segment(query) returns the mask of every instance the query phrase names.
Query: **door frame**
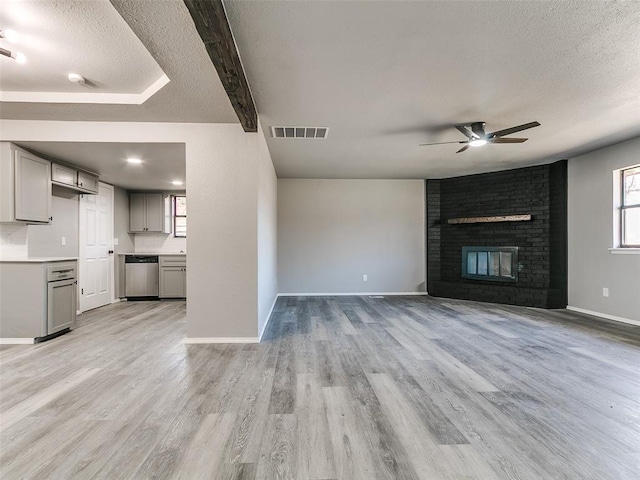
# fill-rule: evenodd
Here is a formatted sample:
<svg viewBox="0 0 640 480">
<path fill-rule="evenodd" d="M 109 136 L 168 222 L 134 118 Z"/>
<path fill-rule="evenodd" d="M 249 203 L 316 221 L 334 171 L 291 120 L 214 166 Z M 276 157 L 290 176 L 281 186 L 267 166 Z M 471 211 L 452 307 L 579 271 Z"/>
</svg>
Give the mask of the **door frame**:
<svg viewBox="0 0 640 480">
<path fill-rule="evenodd" d="M 85 263 L 86 257 L 83 242 L 86 230 L 83 224 L 83 216 L 81 211 L 82 207 L 82 195 L 89 195 L 80 193 L 78 205 L 79 210 L 78 221 L 79 232 L 78 259 L 78 288 L 81 288 L 85 271 Z M 102 182 L 98 182 L 98 190 L 101 187 L 107 188 L 110 192 L 110 209 L 109 213 L 110 217 L 109 226 L 110 230 L 108 250 L 114 251 L 114 240 L 115 218 L 114 220 L 115 208 L 114 204 L 115 198 L 115 186 Z M 115 253 L 109 255 L 110 258 L 108 264 L 109 283 L 111 291 L 110 298 L 110 303 L 115 303 L 115 280 L 114 276 L 115 270 Z M 77 304 L 78 314 L 83 313 L 82 306 L 82 295 L 80 292 L 77 296 L 78 299 Z"/>
</svg>

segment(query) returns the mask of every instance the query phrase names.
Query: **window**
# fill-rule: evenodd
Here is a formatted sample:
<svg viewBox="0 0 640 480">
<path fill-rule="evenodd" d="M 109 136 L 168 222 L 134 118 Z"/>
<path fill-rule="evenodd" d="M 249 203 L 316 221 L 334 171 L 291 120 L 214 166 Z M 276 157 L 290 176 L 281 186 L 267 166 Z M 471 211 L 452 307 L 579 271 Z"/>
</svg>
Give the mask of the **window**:
<svg viewBox="0 0 640 480">
<path fill-rule="evenodd" d="M 640 247 L 640 166 L 621 170 L 621 190 L 622 194 L 620 212 L 621 238 L 621 247 Z"/>
<path fill-rule="evenodd" d="M 187 213 L 186 196 L 182 195 L 174 195 L 173 198 L 173 225 L 174 237 L 186 237 L 187 223 L 187 219 L 186 217 Z"/>
</svg>

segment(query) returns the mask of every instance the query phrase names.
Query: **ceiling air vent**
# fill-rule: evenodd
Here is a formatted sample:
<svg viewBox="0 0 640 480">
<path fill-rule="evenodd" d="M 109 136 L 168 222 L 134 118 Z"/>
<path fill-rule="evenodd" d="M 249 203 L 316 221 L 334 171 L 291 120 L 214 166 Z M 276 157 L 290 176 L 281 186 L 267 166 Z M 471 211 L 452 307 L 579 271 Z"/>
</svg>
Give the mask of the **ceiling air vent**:
<svg viewBox="0 0 640 480">
<path fill-rule="evenodd" d="M 328 127 L 288 127 L 272 126 L 271 129 L 273 138 L 310 139 L 326 139 L 328 134 Z"/>
</svg>

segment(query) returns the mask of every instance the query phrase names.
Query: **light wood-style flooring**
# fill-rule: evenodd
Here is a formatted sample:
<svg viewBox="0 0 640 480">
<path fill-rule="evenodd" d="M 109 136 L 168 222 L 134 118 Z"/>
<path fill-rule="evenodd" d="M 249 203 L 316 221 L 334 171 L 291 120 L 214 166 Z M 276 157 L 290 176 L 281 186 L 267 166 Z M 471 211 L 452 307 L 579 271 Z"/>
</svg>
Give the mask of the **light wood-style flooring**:
<svg viewBox="0 0 640 480">
<path fill-rule="evenodd" d="M 185 345 L 185 302 L 131 302 L 112 305 L 81 315 L 78 329 L 58 339 L 33 346 L 2 346 L 0 350 L 0 478 L 5 479 L 336 479 L 451 479 L 524 479 L 628 480 L 640 478 L 640 329 L 562 311 L 549 311 L 422 297 L 300 297 L 279 299 L 261 345 Z"/>
</svg>

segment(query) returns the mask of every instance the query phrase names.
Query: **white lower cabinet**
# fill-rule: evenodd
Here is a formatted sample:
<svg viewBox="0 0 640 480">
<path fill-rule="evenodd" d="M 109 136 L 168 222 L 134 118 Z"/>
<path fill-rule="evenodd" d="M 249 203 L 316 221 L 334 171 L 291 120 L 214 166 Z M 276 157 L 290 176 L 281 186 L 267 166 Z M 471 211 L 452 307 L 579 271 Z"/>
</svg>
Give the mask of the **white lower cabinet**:
<svg viewBox="0 0 640 480">
<path fill-rule="evenodd" d="M 159 298 L 186 298 L 186 257 L 183 255 L 179 256 L 160 256 Z"/>
<path fill-rule="evenodd" d="M 35 259 L 16 259 L 12 260 L 0 260 L 0 330 L 0 339 L 6 340 L 10 343 L 29 343 L 50 339 L 75 327 L 77 304 L 77 260 L 67 259 L 46 261 Z"/>
</svg>

